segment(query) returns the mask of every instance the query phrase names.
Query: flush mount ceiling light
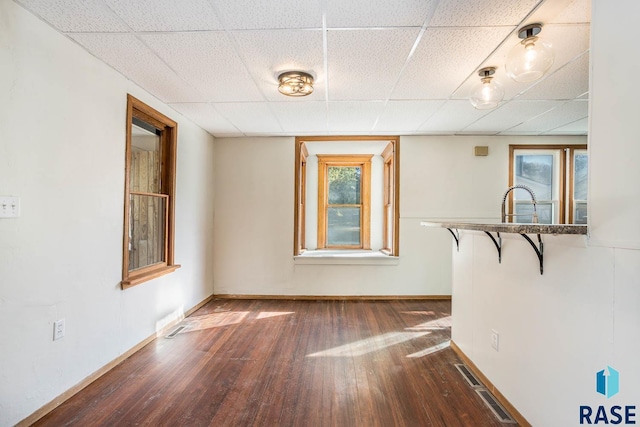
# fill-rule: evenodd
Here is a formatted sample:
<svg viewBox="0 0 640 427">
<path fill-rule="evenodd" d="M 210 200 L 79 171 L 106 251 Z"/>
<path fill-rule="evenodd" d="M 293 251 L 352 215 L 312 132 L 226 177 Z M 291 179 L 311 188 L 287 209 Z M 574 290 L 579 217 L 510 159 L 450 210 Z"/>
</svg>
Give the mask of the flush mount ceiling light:
<svg viewBox="0 0 640 427">
<path fill-rule="evenodd" d="M 491 109 L 497 107 L 499 103 L 503 98 L 504 94 L 504 90 L 500 84 L 493 80 L 493 76 L 495 73 L 496 67 L 486 67 L 479 70 L 478 74 L 481 78 L 481 84 L 473 90 L 469 98 L 472 105 L 477 109 Z"/>
<path fill-rule="evenodd" d="M 314 79 L 310 74 L 299 71 L 291 71 L 282 73 L 278 77 L 279 85 L 278 89 L 280 93 L 289 96 L 307 96 L 313 92 L 313 85 Z"/>
<path fill-rule="evenodd" d="M 523 40 L 517 44 L 512 48 L 507 56 L 506 67 L 507 74 L 514 80 L 518 82 L 529 82 L 534 81 L 542 77 L 549 69 L 553 63 L 555 55 L 551 44 L 536 36 L 541 32 L 542 24 L 532 24 L 521 28 L 518 32 L 518 37 Z"/>
</svg>

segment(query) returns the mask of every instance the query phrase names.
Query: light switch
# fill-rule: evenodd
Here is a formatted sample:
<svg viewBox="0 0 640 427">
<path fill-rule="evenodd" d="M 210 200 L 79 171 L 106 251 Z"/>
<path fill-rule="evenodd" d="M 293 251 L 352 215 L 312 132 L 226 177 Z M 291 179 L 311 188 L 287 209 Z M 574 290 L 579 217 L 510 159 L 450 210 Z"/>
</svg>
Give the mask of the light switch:
<svg viewBox="0 0 640 427">
<path fill-rule="evenodd" d="M 11 196 L 0 196 L 0 218 L 16 218 L 20 216 L 20 198 Z"/>
</svg>

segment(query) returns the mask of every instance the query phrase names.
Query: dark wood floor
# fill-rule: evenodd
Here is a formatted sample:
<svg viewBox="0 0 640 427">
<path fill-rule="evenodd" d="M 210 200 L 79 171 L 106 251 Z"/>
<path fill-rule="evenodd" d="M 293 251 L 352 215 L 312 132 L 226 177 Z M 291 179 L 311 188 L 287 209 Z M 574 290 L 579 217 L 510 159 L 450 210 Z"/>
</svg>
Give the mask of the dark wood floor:
<svg viewBox="0 0 640 427">
<path fill-rule="evenodd" d="M 159 338 L 125 361 L 39 421 L 36 425 L 121 426 L 133 425 L 176 426 L 496 426 L 501 425 L 453 366 L 460 362 L 448 345 L 450 337 L 450 301 L 341 301 L 213 300 L 181 323 L 187 328 L 173 338 Z"/>
</svg>

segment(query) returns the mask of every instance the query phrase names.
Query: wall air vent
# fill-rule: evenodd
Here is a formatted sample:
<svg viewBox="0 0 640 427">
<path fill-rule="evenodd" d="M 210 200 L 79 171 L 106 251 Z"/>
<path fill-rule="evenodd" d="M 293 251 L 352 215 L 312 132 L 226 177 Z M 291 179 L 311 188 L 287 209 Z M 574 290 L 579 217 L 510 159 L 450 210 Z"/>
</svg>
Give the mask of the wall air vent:
<svg viewBox="0 0 640 427">
<path fill-rule="evenodd" d="M 455 366 L 472 388 L 473 387 L 482 387 L 482 384 L 467 367 L 463 364 L 455 364 Z"/>
<path fill-rule="evenodd" d="M 497 401 L 491 393 L 487 390 L 483 388 L 474 389 L 476 392 L 490 409 L 501 423 L 512 424 L 516 424 L 516 422 L 511 416 Z"/>
<path fill-rule="evenodd" d="M 170 339 L 174 338 L 177 334 L 181 333 L 182 331 L 186 329 L 186 326 L 179 326 L 165 337 L 165 338 Z"/>
</svg>

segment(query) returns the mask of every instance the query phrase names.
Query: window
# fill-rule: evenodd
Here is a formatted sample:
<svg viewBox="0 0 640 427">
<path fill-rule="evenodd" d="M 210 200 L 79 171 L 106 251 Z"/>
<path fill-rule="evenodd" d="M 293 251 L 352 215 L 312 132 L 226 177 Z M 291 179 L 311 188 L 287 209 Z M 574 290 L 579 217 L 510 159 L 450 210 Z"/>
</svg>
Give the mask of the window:
<svg viewBox="0 0 640 427">
<path fill-rule="evenodd" d="M 300 255 L 306 251 L 332 249 L 331 253 L 356 249 L 378 251 L 391 256 L 398 256 L 398 231 L 399 225 L 398 158 L 399 144 L 398 137 L 304 137 L 296 138 L 295 164 L 294 255 Z M 319 253 L 308 252 L 307 255 L 319 256 Z"/>
<path fill-rule="evenodd" d="M 370 191 L 371 181 L 370 176 L 372 155 L 363 156 L 359 155 L 317 155 L 318 161 L 318 234 L 317 245 L 318 249 L 327 248 L 356 249 L 370 249 L 370 206 L 371 202 Z"/>
<path fill-rule="evenodd" d="M 585 145 L 529 145 L 525 146 L 517 145 L 510 145 L 510 160 L 509 185 L 525 185 L 533 190 L 537 201 L 536 208 L 539 222 L 549 224 L 567 223 L 586 224 L 587 188 L 587 153 Z M 515 216 L 514 222 L 531 222 L 533 214 L 533 207 L 529 193 L 524 190 L 518 189 L 509 194 L 509 203 Z"/>
<path fill-rule="evenodd" d="M 180 266 L 174 264 L 174 217 L 175 171 L 177 124 L 173 121 L 130 95 L 127 97 L 127 117 L 124 220 L 123 257 L 123 279 L 121 284 L 124 289 L 176 270 Z"/>
</svg>

